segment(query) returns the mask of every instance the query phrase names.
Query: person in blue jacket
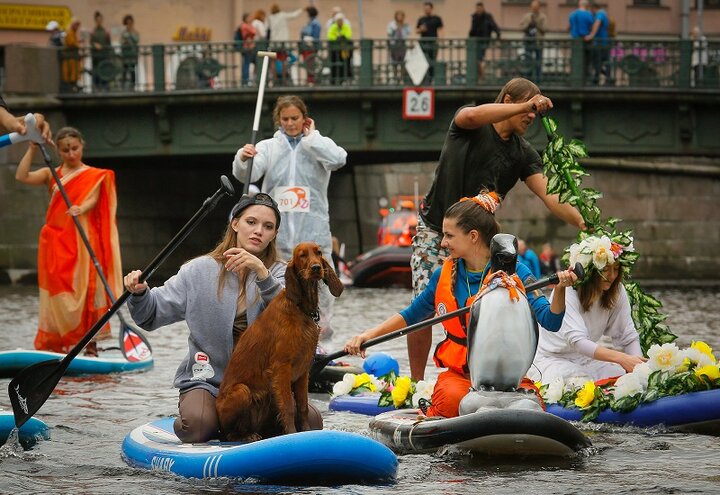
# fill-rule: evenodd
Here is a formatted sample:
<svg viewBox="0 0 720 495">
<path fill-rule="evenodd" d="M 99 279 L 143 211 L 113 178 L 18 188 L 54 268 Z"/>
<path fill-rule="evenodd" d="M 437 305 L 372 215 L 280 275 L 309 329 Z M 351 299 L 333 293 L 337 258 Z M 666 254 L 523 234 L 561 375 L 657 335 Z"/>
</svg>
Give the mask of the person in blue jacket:
<svg viewBox="0 0 720 495">
<path fill-rule="evenodd" d="M 538 280 L 541 276 L 541 268 L 539 259 L 537 255 L 533 250 L 529 248 L 524 240 L 518 238 L 518 261 L 522 263 L 528 267 L 533 276 Z"/>
</svg>

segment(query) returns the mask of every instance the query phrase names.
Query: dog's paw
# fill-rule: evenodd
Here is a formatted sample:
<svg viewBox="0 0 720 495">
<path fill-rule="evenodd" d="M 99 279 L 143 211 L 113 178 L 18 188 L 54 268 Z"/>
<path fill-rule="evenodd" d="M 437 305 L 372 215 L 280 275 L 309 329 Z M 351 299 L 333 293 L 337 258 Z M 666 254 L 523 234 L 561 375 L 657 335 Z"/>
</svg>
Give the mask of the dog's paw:
<svg viewBox="0 0 720 495">
<path fill-rule="evenodd" d="M 257 441 L 262 440 L 262 436 L 257 433 L 253 433 L 248 435 L 243 438 L 242 439 L 243 442 L 249 443 Z"/>
</svg>

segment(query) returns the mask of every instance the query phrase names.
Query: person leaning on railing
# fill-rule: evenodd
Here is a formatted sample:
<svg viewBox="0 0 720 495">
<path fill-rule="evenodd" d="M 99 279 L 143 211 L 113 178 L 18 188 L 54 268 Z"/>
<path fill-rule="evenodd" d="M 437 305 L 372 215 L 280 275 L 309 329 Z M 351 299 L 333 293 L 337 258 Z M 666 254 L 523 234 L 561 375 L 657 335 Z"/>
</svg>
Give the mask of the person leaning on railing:
<svg viewBox="0 0 720 495">
<path fill-rule="evenodd" d="M 339 84 L 350 81 L 352 77 L 351 58 L 352 60 L 352 30 L 346 22 L 343 13 L 338 13 L 335 17 L 335 21 L 329 29 L 327 37 L 330 44 L 331 64 L 331 75 L 333 84 Z"/>
</svg>

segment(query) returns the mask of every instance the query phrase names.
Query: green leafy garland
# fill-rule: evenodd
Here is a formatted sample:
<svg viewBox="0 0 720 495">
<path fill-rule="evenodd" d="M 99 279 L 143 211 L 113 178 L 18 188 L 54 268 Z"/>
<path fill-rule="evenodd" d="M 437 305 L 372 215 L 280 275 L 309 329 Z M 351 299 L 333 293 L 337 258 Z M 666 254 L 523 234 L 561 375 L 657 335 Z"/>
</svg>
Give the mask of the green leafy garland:
<svg viewBox="0 0 720 495">
<path fill-rule="evenodd" d="M 582 178 L 589 175 L 577 159 L 588 156 L 586 146 L 578 138 L 567 142 L 557 131 L 557 123 L 545 115 L 542 120 L 549 142 L 543 153 L 544 172 L 548 179 L 547 194 L 559 194 L 559 202 L 570 204 L 579 211 L 587 227 L 587 231 L 607 236 L 615 242 L 626 241 L 630 238 L 630 231 L 616 232 L 615 225 L 620 219 L 611 217 L 603 222 L 601 218 L 601 212 L 596 203 L 603 194 L 595 189 L 582 187 Z M 662 302 L 643 291 L 637 283 L 630 281 L 631 267 L 635 260 L 639 257 L 639 253 L 627 253 L 621 263 L 624 275 L 624 285 L 629 297 L 632 310 L 632 317 L 640 336 L 640 342 L 644 355 L 653 344 L 669 343 L 677 339 L 664 322 L 667 316 L 659 312 Z M 578 242 L 589 234 L 581 231 L 578 236 Z"/>
</svg>

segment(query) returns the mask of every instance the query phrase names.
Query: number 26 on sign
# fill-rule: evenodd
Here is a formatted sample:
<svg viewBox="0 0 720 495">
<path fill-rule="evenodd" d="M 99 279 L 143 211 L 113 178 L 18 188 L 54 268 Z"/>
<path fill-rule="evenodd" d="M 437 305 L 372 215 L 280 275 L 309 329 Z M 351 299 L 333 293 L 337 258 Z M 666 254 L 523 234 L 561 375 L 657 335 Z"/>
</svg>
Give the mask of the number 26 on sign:
<svg viewBox="0 0 720 495">
<path fill-rule="evenodd" d="M 403 119 L 408 120 L 430 120 L 434 119 L 435 107 L 435 93 L 434 88 L 411 87 L 413 88 L 404 88 L 403 93 Z"/>
</svg>

